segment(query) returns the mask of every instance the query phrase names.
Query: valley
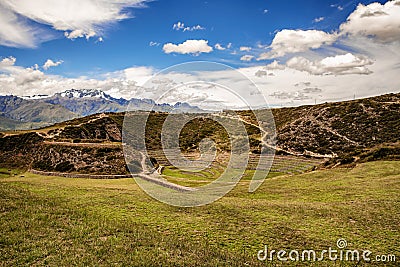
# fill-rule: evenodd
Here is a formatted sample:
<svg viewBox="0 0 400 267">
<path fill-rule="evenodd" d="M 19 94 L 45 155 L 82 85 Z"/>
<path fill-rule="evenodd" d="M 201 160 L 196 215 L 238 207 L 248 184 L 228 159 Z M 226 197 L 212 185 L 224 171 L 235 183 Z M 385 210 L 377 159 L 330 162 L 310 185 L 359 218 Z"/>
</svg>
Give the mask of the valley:
<svg viewBox="0 0 400 267">
<path fill-rule="evenodd" d="M 280 261 L 262 262 L 257 259 L 257 252 L 266 245 L 273 247 L 309 247 L 322 250 L 335 245 L 338 237 L 345 237 L 351 248 L 367 248 L 376 254 L 399 255 L 397 244 L 400 219 L 398 210 L 400 195 L 399 173 L 400 145 L 398 135 L 400 112 L 399 106 L 400 94 L 392 94 L 367 99 L 292 108 L 273 109 L 276 134 L 276 152 L 274 156 L 260 155 L 260 143 L 269 144 L 267 132 L 272 128 L 261 128 L 250 111 L 228 111 L 205 115 L 243 123 L 249 139 L 249 159 L 245 172 L 236 187 L 224 197 L 212 204 L 195 208 L 177 208 L 159 202 L 144 193 L 131 177 L 139 177 L 178 191 L 194 191 L 218 178 L 224 170 L 229 159 L 231 146 L 226 131 L 212 119 L 198 118 L 187 123 L 180 133 L 179 142 L 182 153 L 188 159 L 199 159 L 199 147 L 202 139 L 208 137 L 216 142 L 216 158 L 209 167 L 199 172 L 190 172 L 178 169 L 170 163 L 177 156 L 161 149 L 161 128 L 167 117 L 182 118 L 188 115 L 153 112 L 149 114 L 145 137 L 148 159 L 140 153 L 129 162 L 125 161 L 123 147 L 123 129 L 125 113 L 102 112 L 33 130 L 3 131 L 0 135 L 0 208 L 1 215 L 0 260 L 6 265 L 72 265 L 93 263 L 141 266 L 145 265 L 226 266 L 278 266 Z M 265 181 L 254 193 L 248 192 L 250 182 L 260 160 L 264 162 L 272 161 L 269 171 L 265 168 Z M 163 180 L 153 177 L 152 173 L 144 170 L 149 167 L 162 175 Z M 128 116 L 144 116 L 144 111 L 132 111 Z M 339 266 L 354 266 L 355 262 L 341 262 Z M 330 261 L 322 261 L 317 266 L 332 266 Z M 310 262 L 296 262 L 297 266 L 309 266 Z M 387 262 L 385 266 L 396 266 L 396 262 Z"/>
</svg>

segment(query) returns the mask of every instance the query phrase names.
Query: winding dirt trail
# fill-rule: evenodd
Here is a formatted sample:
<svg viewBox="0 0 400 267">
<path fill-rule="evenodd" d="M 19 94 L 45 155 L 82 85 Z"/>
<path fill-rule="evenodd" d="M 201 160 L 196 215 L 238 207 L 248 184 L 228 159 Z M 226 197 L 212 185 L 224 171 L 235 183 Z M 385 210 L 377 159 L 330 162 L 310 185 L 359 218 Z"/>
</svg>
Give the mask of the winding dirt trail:
<svg viewBox="0 0 400 267">
<path fill-rule="evenodd" d="M 183 192 L 188 192 L 197 191 L 198 189 L 190 187 L 183 186 L 172 183 L 166 180 L 159 175 L 157 175 L 157 172 L 150 173 L 145 171 L 146 169 L 146 157 L 143 152 L 138 152 L 141 154 L 142 158 L 141 160 L 142 172 L 133 176 L 135 176 L 141 177 L 140 178 L 153 183 L 160 185 L 164 187 Z"/>
<path fill-rule="evenodd" d="M 251 122 L 249 122 L 240 117 L 235 116 L 231 116 L 219 114 L 212 114 L 215 116 L 222 117 L 220 118 L 234 119 L 255 127 L 259 129 L 262 134 L 261 139 L 261 143 L 266 147 L 273 149 L 277 151 L 281 151 L 293 156 L 309 156 L 311 153 L 311 156 L 321 158 L 331 158 L 334 156 L 330 155 L 324 155 L 312 152 L 308 153 L 298 153 L 271 145 L 265 141 L 267 137 L 268 133 L 268 132 L 258 125 L 255 124 Z M 354 141 L 347 139 L 346 140 L 350 142 L 354 142 Z M 343 136 L 339 137 L 345 138 L 347 138 Z M 325 130 L 330 130 L 328 129 L 324 128 Z M 340 134 L 336 133 L 334 133 L 338 135 Z"/>
</svg>

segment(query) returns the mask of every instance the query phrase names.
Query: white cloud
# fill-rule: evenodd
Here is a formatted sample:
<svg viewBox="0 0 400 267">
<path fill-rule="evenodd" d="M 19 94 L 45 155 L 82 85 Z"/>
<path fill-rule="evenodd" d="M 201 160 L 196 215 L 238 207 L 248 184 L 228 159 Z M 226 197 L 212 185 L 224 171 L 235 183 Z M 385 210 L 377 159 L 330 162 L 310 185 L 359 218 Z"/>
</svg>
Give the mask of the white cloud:
<svg viewBox="0 0 400 267">
<path fill-rule="evenodd" d="M 50 34 L 44 31 L 43 27 L 33 24 L 28 24 L 27 19 L 32 20 L 39 24 L 50 25 L 54 30 L 63 31 L 65 36 L 71 39 L 83 37 L 88 38 L 101 35 L 105 29 L 111 24 L 127 18 L 132 17 L 126 10 L 127 7 L 143 7 L 146 0 L 97 1 L 95 0 L 37 0 L 33 1 L 27 0 L 14 1 L 10 0 L 3 0 L 0 5 L 0 11 L 2 15 L 0 18 L 0 44 L 4 45 L 20 47 L 35 47 L 39 42 L 44 41 L 50 38 Z"/>
<path fill-rule="evenodd" d="M 215 49 L 219 50 L 223 50 L 230 49 L 232 47 L 232 43 L 228 43 L 225 47 L 219 43 L 216 43 L 214 46 Z"/>
<path fill-rule="evenodd" d="M 64 32 L 64 36 L 69 39 L 73 39 L 85 37 L 87 40 L 96 35 L 96 32 L 92 30 L 86 32 L 83 30 L 79 29 L 68 32 Z"/>
<path fill-rule="evenodd" d="M 341 5 L 337 4 L 331 4 L 330 7 L 338 9 L 340 11 L 342 11 L 344 9 Z"/>
<path fill-rule="evenodd" d="M 264 9 L 263 12 L 263 14 L 266 14 L 270 11 L 268 9 Z"/>
<path fill-rule="evenodd" d="M 176 22 L 178 23 L 173 24 L 173 29 L 178 31 L 179 30 L 183 29 L 185 28 L 184 23 L 180 22 Z"/>
<path fill-rule="evenodd" d="M 285 66 L 280 64 L 278 61 L 274 60 L 274 61 L 267 65 L 266 66 L 265 68 L 268 70 L 281 70 L 285 69 Z"/>
<path fill-rule="evenodd" d="M 172 25 L 174 30 L 178 31 L 182 30 L 183 32 L 188 31 L 205 30 L 205 28 L 199 25 L 191 26 L 184 26 L 186 25 L 182 22 L 178 22 Z"/>
<path fill-rule="evenodd" d="M 30 26 L 23 21 L 14 13 L 5 7 L 0 2 L 0 45 L 15 47 L 28 47 L 32 48 L 36 46 L 38 41 L 39 31 Z"/>
<path fill-rule="evenodd" d="M 3 58 L 0 62 L 0 69 L 12 66 L 16 63 L 16 58 L 11 56 L 9 57 Z"/>
<path fill-rule="evenodd" d="M 311 49 L 315 49 L 319 48 L 324 45 L 330 45 L 336 40 L 337 36 L 336 34 L 332 34 L 317 30 L 290 30 L 284 29 L 276 34 L 269 48 L 272 49 L 268 52 L 263 53 L 259 56 L 258 60 L 262 60 L 274 58 L 281 57 L 285 56 L 286 54 L 302 52 L 307 51 Z"/>
<path fill-rule="evenodd" d="M 369 37 L 373 37 L 377 40 L 383 42 L 387 42 L 400 41 L 400 0 L 386 2 L 384 5 L 375 2 L 366 6 L 361 4 L 358 5 L 355 11 L 350 14 L 346 22 L 341 25 L 340 29 L 343 33 L 347 33 L 353 35 L 360 35 Z"/>
<path fill-rule="evenodd" d="M 323 17 L 317 17 L 319 18 L 315 18 L 313 21 L 316 23 L 323 21 L 325 18 Z"/>
<path fill-rule="evenodd" d="M 205 30 L 205 28 L 199 25 L 194 26 L 190 27 L 189 31 L 200 30 Z M 185 32 L 185 29 L 184 30 Z"/>
<path fill-rule="evenodd" d="M 215 47 L 214 45 L 215 49 L 219 50 L 223 50 L 227 49 L 220 44 L 218 42 L 216 45 L 215 43 Z"/>
<path fill-rule="evenodd" d="M 99 89 L 116 97 L 123 97 L 127 98 L 136 97 L 144 98 L 146 91 L 140 85 L 144 84 L 155 72 L 154 69 L 146 67 L 135 67 L 129 68 L 119 71 L 103 74 L 99 74 L 96 79 L 92 78 L 84 77 L 68 78 L 57 75 L 49 75 L 42 72 L 36 68 L 36 66 L 26 68 L 15 65 L 16 59 L 11 57 L 0 60 L 0 94 L 11 94 L 20 96 L 42 94 L 46 94 L 51 95 L 58 92 L 73 88 L 82 89 Z"/>
<path fill-rule="evenodd" d="M 150 41 L 149 44 L 149 46 L 159 46 L 160 44 L 160 43 L 152 41 Z"/>
<path fill-rule="evenodd" d="M 241 46 L 240 49 L 240 51 L 251 51 L 252 48 L 250 47 L 245 46 Z"/>
<path fill-rule="evenodd" d="M 251 55 L 245 55 L 241 57 L 240 60 L 243 61 L 250 61 L 255 57 Z"/>
<path fill-rule="evenodd" d="M 206 40 L 186 40 L 186 41 L 178 45 L 171 43 L 164 44 L 163 48 L 164 52 L 168 54 L 170 53 L 191 54 L 197 55 L 201 53 L 209 53 L 214 50 L 213 49 L 212 47 L 208 45 L 208 41 Z"/>
<path fill-rule="evenodd" d="M 382 44 L 366 43 L 365 39 L 354 44 L 359 49 L 367 49 L 375 60 L 373 64 L 369 65 L 369 60 L 358 55 L 342 55 L 323 58 L 319 60 L 309 60 L 308 65 L 324 68 L 327 73 L 359 73 L 360 68 L 367 66 L 372 73 L 359 78 L 355 75 L 318 75 L 311 72 L 325 74 L 321 70 L 308 72 L 303 70 L 304 66 L 290 68 L 277 61 L 273 62 L 266 66 L 258 66 L 238 69 L 256 84 L 271 105 L 288 106 L 306 104 L 320 103 L 328 101 L 352 99 L 354 94 L 358 97 L 364 97 L 399 91 L 400 83 L 398 76 L 398 71 L 400 51 L 395 44 L 385 45 L 386 49 L 382 49 Z M 204 71 L 196 73 L 176 73 L 162 76 L 151 84 L 144 83 L 158 71 L 150 67 L 133 67 L 109 73 L 99 73 L 96 78 L 81 77 L 69 78 L 57 75 L 50 75 L 37 70 L 35 66 L 27 68 L 16 65 L 16 59 L 12 57 L 0 59 L 0 94 L 28 95 L 43 94 L 51 94 L 73 88 L 86 89 L 99 89 L 115 97 L 132 98 L 130 97 L 158 99 L 166 86 L 175 87 L 177 81 L 187 82 L 193 80 L 192 75 L 196 75 L 196 81 L 202 81 L 204 77 L 211 77 L 214 84 L 227 84 L 228 88 L 233 88 L 242 95 L 253 94 L 249 89 L 250 83 L 241 81 L 237 76 L 237 72 L 232 70 L 220 71 Z M 197 89 L 193 88 L 178 92 L 167 99 L 170 103 L 184 100 L 192 104 L 198 104 L 206 109 L 213 100 L 215 108 L 224 108 L 218 101 L 223 101 L 224 106 L 236 106 L 235 99 L 226 97 L 226 91 L 220 91 L 216 96 L 214 88 Z M 254 95 L 254 102 L 262 95 Z M 209 104 L 205 102 L 201 99 L 206 99 Z"/>
<path fill-rule="evenodd" d="M 155 71 L 153 68 L 147 67 L 131 67 L 129 68 L 128 68 L 123 71 L 124 75 L 122 78 L 124 78 L 129 81 L 135 81 L 137 85 L 142 86 L 146 82 L 154 75 Z"/>
<path fill-rule="evenodd" d="M 62 60 L 56 61 L 55 62 L 50 59 L 46 59 L 48 60 L 44 63 L 43 68 L 44 69 L 46 70 L 50 68 L 50 67 L 54 67 L 59 65 L 63 63 L 63 61 Z"/>
<path fill-rule="evenodd" d="M 9 93 L 14 91 L 16 92 L 20 91 L 24 93 L 26 89 L 26 85 L 30 84 L 33 82 L 39 82 L 43 80 L 45 76 L 44 73 L 38 70 L 36 65 L 32 67 L 26 68 L 21 67 L 15 65 L 17 59 L 13 57 L 8 57 L 4 58 L 0 61 L 0 87 L 4 90 Z"/>
<path fill-rule="evenodd" d="M 383 58 L 376 59 L 375 54 L 370 52 L 371 48 L 371 41 L 377 41 L 378 47 L 382 50 L 388 49 L 387 45 L 394 42 L 394 46 L 390 49 L 400 49 L 398 41 L 400 40 L 400 0 L 393 0 L 384 4 L 376 3 L 365 5 L 359 4 L 355 10 L 349 15 L 346 22 L 342 23 L 337 33 L 328 33 L 316 30 L 289 30 L 285 29 L 278 32 L 269 47 L 270 51 L 264 52 L 256 60 L 262 60 L 281 57 L 292 54 L 301 54 L 291 58 L 283 58 L 287 60 L 285 64 L 273 66 L 275 62 L 271 63 L 267 69 L 273 69 L 277 67 L 286 67 L 300 71 L 304 71 L 314 75 L 333 75 L 356 74 L 370 74 L 371 70 L 368 66 L 373 64 L 372 58 L 375 60 L 383 60 Z M 314 50 L 324 46 L 324 50 L 318 51 Z M 330 5 L 339 9 L 342 8 L 337 5 Z M 314 21 L 321 21 L 322 17 Z M 335 43 L 340 46 L 331 46 Z M 332 54 L 337 56 L 327 56 Z"/>
<path fill-rule="evenodd" d="M 321 61 L 325 58 L 309 60 L 311 66 L 321 65 L 329 75 L 322 75 L 324 71 L 312 69 L 310 71 L 298 70 L 294 68 L 286 67 L 286 64 L 275 64 L 280 68 L 252 67 L 245 69 L 246 73 L 257 85 L 260 88 L 270 104 L 282 106 L 294 106 L 308 104 L 320 103 L 353 99 L 354 94 L 358 98 L 399 92 L 400 84 L 398 77 L 398 66 L 400 66 L 400 49 L 394 44 L 386 46 L 384 50 L 382 45 L 370 43 L 365 39 L 355 43 L 353 39 L 343 45 L 352 44 L 354 49 L 359 50 L 368 50 L 370 54 L 369 57 L 374 59 L 374 64 L 367 65 L 368 59 L 349 60 L 353 57 L 343 55 L 336 57 L 325 57 L 327 60 Z M 271 70 L 275 76 L 269 76 Z M 361 77 L 359 73 L 364 74 L 371 73 Z M 305 85 L 300 87 L 297 85 L 302 83 Z M 367 66 L 369 71 L 362 68 Z M 347 75 L 340 75 L 346 72 L 347 67 Z M 354 57 L 360 57 L 357 53 Z M 313 72 L 320 73 L 322 74 L 313 74 Z M 333 75 L 334 71 L 339 74 Z M 340 67 L 339 63 L 344 65 Z M 302 69 L 300 65 L 298 69 Z M 282 98 L 286 95 L 286 99 Z M 321 62 L 325 63 L 323 66 Z"/>
<path fill-rule="evenodd" d="M 290 68 L 295 69 L 299 71 L 304 71 L 314 75 L 333 75 L 356 74 L 371 74 L 372 72 L 366 66 L 373 64 L 373 61 L 363 56 L 356 56 L 350 53 L 346 53 L 348 54 L 334 56 L 325 58 L 321 60 L 315 61 L 311 61 L 303 57 L 296 57 L 292 58 L 286 62 L 286 66 Z"/>
</svg>

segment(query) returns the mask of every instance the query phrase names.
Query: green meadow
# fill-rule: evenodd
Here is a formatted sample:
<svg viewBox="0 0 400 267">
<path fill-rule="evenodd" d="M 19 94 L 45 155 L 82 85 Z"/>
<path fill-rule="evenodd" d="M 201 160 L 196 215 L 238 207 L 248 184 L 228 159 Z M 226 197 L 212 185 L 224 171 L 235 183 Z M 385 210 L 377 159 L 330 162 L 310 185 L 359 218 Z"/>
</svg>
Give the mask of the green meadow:
<svg viewBox="0 0 400 267">
<path fill-rule="evenodd" d="M 46 265 L 51 266 L 108 266 L 112 265 L 133 266 L 275 266 L 288 265 L 275 259 L 263 261 L 257 260 L 257 252 L 267 246 L 271 249 L 301 250 L 310 249 L 320 251 L 329 247 L 336 248 L 336 241 L 340 238 L 346 239 L 348 249 L 371 250 L 373 259 L 376 255 L 397 255 L 397 262 L 377 263 L 327 261 L 317 262 L 291 262 L 293 266 L 397 266 L 400 259 L 400 161 L 379 161 L 360 164 L 353 168 L 338 168 L 293 175 L 282 174 L 269 176 L 255 193 L 247 193 L 249 179 L 243 179 L 234 190 L 221 199 L 207 206 L 188 208 L 173 207 L 159 202 L 146 195 L 136 184 L 134 179 L 104 180 L 49 177 L 5 169 L 0 169 L 0 266 Z M 166 173 L 177 182 L 182 177 L 170 169 Z M 203 173 L 207 179 L 215 174 Z"/>
</svg>

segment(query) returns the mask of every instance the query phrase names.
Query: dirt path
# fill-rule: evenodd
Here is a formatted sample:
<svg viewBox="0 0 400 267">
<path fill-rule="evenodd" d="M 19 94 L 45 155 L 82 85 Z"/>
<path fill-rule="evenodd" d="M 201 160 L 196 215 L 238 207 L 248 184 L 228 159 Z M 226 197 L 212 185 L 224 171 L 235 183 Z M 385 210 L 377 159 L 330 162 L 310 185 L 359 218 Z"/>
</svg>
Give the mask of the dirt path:
<svg viewBox="0 0 400 267">
<path fill-rule="evenodd" d="M 147 173 L 145 170 L 146 170 L 146 157 L 141 151 L 140 153 L 142 157 L 141 162 L 142 169 L 143 171 L 140 173 L 135 175 L 147 181 L 160 185 L 164 187 L 183 192 L 187 192 L 196 191 L 198 190 L 195 188 L 178 185 L 170 182 L 166 180 L 159 175 L 154 174 L 158 172 L 151 173 Z"/>
<path fill-rule="evenodd" d="M 123 145 L 120 143 L 83 143 L 85 142 L 77 143 L 66 142 L 56 141 L 44 141 L 43 144 L 52 145 L 72 146 L 77 147 L 120 147 Z"/>
<path fill-rule="evenodd" d="M 271 148 L 277 151 L 281 151 L 293 156 L 304 156 L 307 154 L 302 153 L 298 153 L 275 146 L 273 146 L 269 144 L 265 141 L 267 137 L 268 133 L 268 132 L 258 125 L 255 124 L 251 122 L 249 122 L 240 117 L 234 116 L 230 116 L 218 114 L 214 114 L 212 115 L 217 116 L 223 118 L 233 119 L 238 120 L 244 123 L 255 127 L 259 129 L 262 134 L 261 139 L 261 143 L 266 147 Z M 324 155 L 312 152 L 312 156 L 322 158 L 330 158 L 333 156 L 329 155 Z"/>
</svg>

